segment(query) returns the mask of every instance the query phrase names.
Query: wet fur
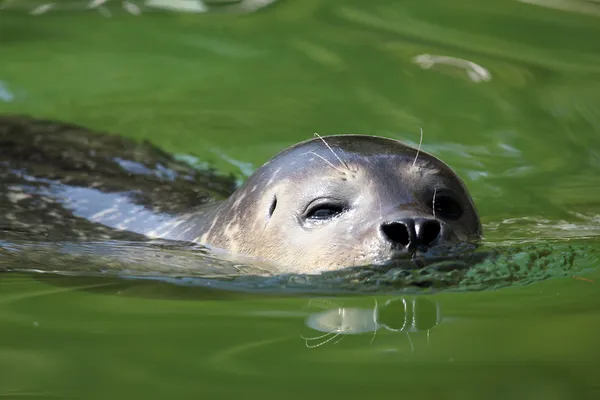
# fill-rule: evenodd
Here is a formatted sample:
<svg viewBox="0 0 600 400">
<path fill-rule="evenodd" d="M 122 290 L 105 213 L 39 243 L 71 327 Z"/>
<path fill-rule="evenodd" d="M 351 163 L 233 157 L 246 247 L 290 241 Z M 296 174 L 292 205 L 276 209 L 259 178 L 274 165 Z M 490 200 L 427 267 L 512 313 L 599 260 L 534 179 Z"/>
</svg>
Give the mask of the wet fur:
<svg viewBox="0 0 600 400">
<path fill-rule="evenodd" d="M 78 239 L 86 240 L 127 239 L 145 240 L 150 237 L 196 242 L 273 262 L 289 272 L 316 272 L 350 266 L 383 262 L 390 258 L 391 246 L 382 239 L 378 224 L 403 215 L 432 216 L 432 211 L 425 206 L 419 193 L 441 183 L 451 186 L 469 212 L 468 217 L 453 225 L 452 239 L 461 241 L 479 237 L 481 233 L 479 218 L 466 188 L 450 167 L 429 154 L 391 139 L 361 135 L 340 135 L 316 138 L 295 145 L 281 152 L 262 166 L 236 191 L 233 178 L 225 178 L 210 171 L 199 172 L 151 145 L 92 131 L 76 125 L 17 116 L 0 118 L 0 238 L 24 234 L 29 238 L 45 240 Z M 373 205 L 349 219 L 345 217 L 319 229 L 306 229 L 296 203 L 329 187 L 343 197 L 355 197 Z M 436 186 L 432 191 L 435 200 Z"/>
<path fill-rule="evenodd" d="M 0 236 L 9 237 L 26 233 L 29 239 L 56 240 L 78 239 L 85 240 L 128 239 L 144 240 L 146 236 L 134 233 L 144 215 L 161 215 L 172 218 L 205 207 L 215 199 L 225 198 L 236 190 L 234 179 L 220 176 L 211 171 L 200 172 L 146 142 L 140 143 L 117 136 L 92 131 L 77 125 L 22 116 L 0 116 Z M 140 212 L 129 224 L 122 224 L 128 216 L 118 212 L 105 213 L 120 202 L 130 207 L 123 207 L 123 211 L 131 211 L 135 205 Z M 104 216 L 93 221 L 90 217 L 104 213 Z M 79 189 L 77 201 L 73 202 L 73 193 Z"/>
</svg>

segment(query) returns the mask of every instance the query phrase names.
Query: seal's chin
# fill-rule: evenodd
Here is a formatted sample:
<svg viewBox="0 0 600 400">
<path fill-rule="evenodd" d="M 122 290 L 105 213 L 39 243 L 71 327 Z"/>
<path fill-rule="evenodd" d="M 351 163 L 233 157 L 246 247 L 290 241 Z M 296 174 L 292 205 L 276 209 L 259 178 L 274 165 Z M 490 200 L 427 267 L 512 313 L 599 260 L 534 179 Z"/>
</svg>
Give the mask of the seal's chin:
<svg viewBox="0 0 600 400">
<path fill-rule="evenodd" d="M 407 250 L 391 249 L 388 258 L 382 264 L 388 266 L 406 269 L 420 269 L 441 262 L 458 260 L 472 253 L 478 247 L 476 243 L 462 242 L 457 243 L 445 243 L 422 249 Z"/>
</svg>

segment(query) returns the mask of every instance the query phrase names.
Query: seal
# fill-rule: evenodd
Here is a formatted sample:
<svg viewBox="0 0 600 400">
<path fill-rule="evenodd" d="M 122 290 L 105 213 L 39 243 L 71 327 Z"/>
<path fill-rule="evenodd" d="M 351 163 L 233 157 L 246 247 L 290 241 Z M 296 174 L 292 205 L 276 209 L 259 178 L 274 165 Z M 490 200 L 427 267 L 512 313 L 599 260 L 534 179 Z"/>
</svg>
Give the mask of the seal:
<svg viewBox="0 0 600 400">
<path fill-rule="evenodd" d="M 390 138 L 354 134 L 334 135 L 307 140 L 282 151 L 258 169 L 236 190 L 234 178 L 221 176 L 212 170 L 200 171 L 147 143 L 140 143 L 117 136 L 93 131 L 77 125 L 18 116 L 0 117 L 0 233 L 5 237 L 21 233 L 46 240 L 81 239 L 89 240 L 157 238 L 195 243 L 272 263 L 282 272 L 315 273 L 349 267 L 384 263 L 391 260 L 445 252 L 462 243 L 476 243 L 482 235 L 481 223 L 474 203 L 464 183 L 450 167 L 432 155 Z"/>
</svg>

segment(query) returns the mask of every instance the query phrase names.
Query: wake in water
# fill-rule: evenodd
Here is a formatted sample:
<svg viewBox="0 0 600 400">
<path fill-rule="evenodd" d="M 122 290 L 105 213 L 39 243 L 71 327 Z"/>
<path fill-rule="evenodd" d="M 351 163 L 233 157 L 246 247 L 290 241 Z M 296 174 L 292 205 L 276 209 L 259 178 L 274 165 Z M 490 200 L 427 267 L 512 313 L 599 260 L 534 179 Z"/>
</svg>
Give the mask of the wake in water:
<svg viewBox="0 0 600 400">
<path fill-rule="evenodd" d="M 534 244 L 516 245 L 481 248 L 476 251 L 466 248 L 452 257 L 442 256 L 423 259 L 400 259 L 381 265 L 354 267 L 318 274 L 280 274 L 269 266 L 256 263 L 239 263 L 224 259 L 201 245 L 157 240 L 142 242 L 111 241 L 103 242 L 39 242 L 12 239 L 0 242 L 0 271 L 87 277 L 106 277 L 131 280 L 149 280 L 180 285 L 248 292 L 305 293 L 389 293 L 446 290 L 479 290 L 526 284 L 554 277 L 573 275 L 593 266 L 600 258 L 593 250 L 598 244 L 585 239 L 577 242 L 549 241 Z"/>
</svg>

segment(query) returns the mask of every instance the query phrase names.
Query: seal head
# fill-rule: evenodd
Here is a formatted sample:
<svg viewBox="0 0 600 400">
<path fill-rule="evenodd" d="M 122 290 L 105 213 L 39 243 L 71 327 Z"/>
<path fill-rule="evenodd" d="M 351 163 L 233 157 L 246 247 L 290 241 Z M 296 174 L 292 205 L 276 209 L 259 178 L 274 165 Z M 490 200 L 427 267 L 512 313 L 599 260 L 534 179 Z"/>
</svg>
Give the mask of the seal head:
<svg viewBox="0 0 600 400">
<path fill-rule="evenodd" d="M 194 241 L 274 262 L 288 272 L 313 273 L 353 266 L 377 264 L 397 258 L 425 255 L 437 247 L 479 240 L 482 231 L 479 217 L 474 204 L 463 182 L 449 166 L 433 156 L 393 139 L 363 135 L 335 135 L 305 141 L 283 151 L 261 167 L 232 195 L 215 210 L 195 231 L 200 232 Z"/>
</svg>

